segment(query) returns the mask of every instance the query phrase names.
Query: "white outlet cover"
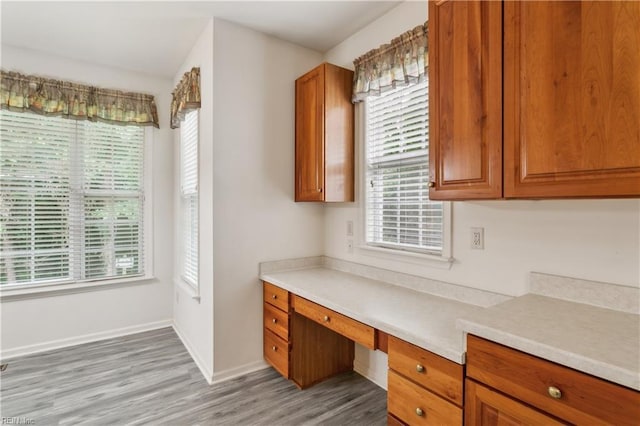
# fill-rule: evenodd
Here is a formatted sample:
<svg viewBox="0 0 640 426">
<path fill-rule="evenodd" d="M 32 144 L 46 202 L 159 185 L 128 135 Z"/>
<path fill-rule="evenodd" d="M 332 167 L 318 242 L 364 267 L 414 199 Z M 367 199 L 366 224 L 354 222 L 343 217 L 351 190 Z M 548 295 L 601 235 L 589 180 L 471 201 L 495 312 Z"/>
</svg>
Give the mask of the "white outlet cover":
<svg viewBox="0 0 640 426">
<path fill-rule="evenodd" d="M 471 247 L 472 249 L 476 249 L 483 250 L 484 248 L 484 228 L 480 227 L 472 227 L 471 230 Z"/>
</svg>

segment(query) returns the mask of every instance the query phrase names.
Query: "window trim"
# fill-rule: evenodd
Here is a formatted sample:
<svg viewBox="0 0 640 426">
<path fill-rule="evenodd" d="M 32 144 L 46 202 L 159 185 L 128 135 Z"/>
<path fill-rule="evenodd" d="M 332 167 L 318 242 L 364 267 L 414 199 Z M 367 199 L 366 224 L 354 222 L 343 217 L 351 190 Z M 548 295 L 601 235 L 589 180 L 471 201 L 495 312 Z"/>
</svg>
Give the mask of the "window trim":
<svg viewBox="0 0 640 426">
<path fill-rule="evenodd" d="M 153 137 L 154 131 L 145 126 L 144 130 L 143 163 L 143 179 L 144 189 L 143 206 L 144 250 L 145 274 L 122 277 L 98 278 L 79 281 L 69 280 L 55 280 L 14 284 L 5 284 L 0 287 L 0 301 L 44 297 L 62 294 L 69 294 L 135 284 L 143 284 L 155 279 L 153 259 L 154 259 L 153 250 L 154 245 L 153 240 L 154 223 L 153 212 L 153 167 Z"/>
<path fill-rule="evenodd" d="M 357 248 L 363 250 L 363 254 L 378 257 L 387 258 L 391 257 L 395 260 L 403 262 L 425 264 L 435 267 L 449 269 L 455 260 L 452 256 L 452 214 L 453 206 L 451 201 L 443 201 L 443 246 L 441 256 L 418 250 L 403 249 L 370 243 L 366 242 L 367 224 L 366 195 L 367 175 L 366 151 L 367 137 L 367 118 L 365 101 L 356 104 L 355 109 L 356 131 L 355 140 L 358 146 L 356 147 L 358 159 L 356 167 L 357 179 L 357 191 L 360 200 L 359 217 L 360 222 L 358 243 Z"/>
</svg>

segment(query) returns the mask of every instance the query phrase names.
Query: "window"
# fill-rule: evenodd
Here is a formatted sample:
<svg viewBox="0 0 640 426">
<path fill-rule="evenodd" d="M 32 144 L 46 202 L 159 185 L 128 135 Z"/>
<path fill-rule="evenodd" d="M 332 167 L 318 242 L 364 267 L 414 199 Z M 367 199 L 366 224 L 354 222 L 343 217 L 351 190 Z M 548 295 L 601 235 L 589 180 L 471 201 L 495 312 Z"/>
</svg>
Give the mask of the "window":
<svg viewBox="0 0 640 426">
<path fill-rule="evenodd" d="M 185 119 L 180 128 L 181 195 L 182 249 L 182 279 L 188 284 L 197 289 L 198 285 L 198 161 L 198 109 L 186 114 Z"/>
<path fill-rule="evenodd" d="M 366 164 L 365 203 L 366 245 L 444 256 L 444 207 L 442 202 L 430 201 L 428 197 L 428 137 L 429 133 L 428 112 L 428 81 L 387 91 L 379 96 L 371 96 L 366 99 L 365 154 Z"/>
<path fill-rule="evenodd" d="M 20 285 L 38 283 L 67 283 L 145 275 L 144 236 L 144 129 L 136 126 L 120 126 L 1 110 L 0 135 L 0 285 Z"/>
</svg>

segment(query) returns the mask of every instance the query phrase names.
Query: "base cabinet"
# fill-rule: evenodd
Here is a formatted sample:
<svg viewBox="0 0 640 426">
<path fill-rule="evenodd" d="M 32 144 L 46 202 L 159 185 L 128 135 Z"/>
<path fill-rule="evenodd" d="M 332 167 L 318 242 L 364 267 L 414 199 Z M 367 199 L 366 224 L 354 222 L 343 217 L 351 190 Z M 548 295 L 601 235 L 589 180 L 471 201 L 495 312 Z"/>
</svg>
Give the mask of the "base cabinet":
<svg viewBox="0 0 640 426">
<path fill-rule="evenodd" d="M 462 425 L 463 417 L 462 405 L 463 401 L 463 370 L 462 366 L 395 337 L 389 335 L 388 344 L 388 360 L 389 364 L 388 381 L 388 412 L 393 418 L 387 422 L 398 421 L 402 424 L 413 425 Z"/>
<path fill-rule="evenodd" d="M 466 382 L 465 421 L 465 425 L 504 426 L 535 425 L 545 425 L 552 426 L 565 424 L 539 411 L 535 410 L 520 402 L 467 378 Z"/>
<path fill-rule="evenodd" d="M 523 424 L 638 425 L 640 417 L 640 392 L 630 389 L 478 337 L 469 334 L 467 338 L 467 380 L 465 412 L 466 425 Z"/>
</svg>

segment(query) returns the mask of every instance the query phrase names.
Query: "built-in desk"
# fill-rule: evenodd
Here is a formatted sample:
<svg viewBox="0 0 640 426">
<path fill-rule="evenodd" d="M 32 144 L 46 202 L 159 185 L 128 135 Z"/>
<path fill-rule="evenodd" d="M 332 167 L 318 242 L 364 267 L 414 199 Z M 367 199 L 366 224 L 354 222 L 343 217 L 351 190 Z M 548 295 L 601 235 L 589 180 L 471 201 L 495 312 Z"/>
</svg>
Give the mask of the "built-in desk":
<svg viewBox="0 0 640 426">
<path fill-rule="evenodd" d="M 264 282 L 264 308 L 265 358 L 286 377 L 304 388 L 332 374 L 352 369 L 354 340 L 372 349 L 388 352 L 388 400 L 389 424 L 461 424 L 463 407 L 467 424 L 492 424 L 495 419 L 510 419 L 513 424 L 530 423 L 535 418 L 548 418 L 573 423 L 593 423 L 634 424 L 640 413 L 640 365 L 638 359 L 640 330 L 638 289 L 536 273 L 530 274 L 531 294 L 514 298 L 329 258 L 321 257 L 272 262 L 261 268 L 260 277 Z M 470 335 L 482 337 L 488 342 L 478 350 L 481 339 Z M 462 385 L 465 361 L 467 387 Z"/>
<path fill-rule="evenodd" d="M 329 377 L 353 369 L 354 342 L 373 350 L 381 350 L 389 354 L 388 395 L 389 424 L 462 424 L 463 415 L 464 345 L 462 333 L 455 328 L 455 321 L 459 316 L 479 311 L 481 307 L 330 269 L 318 268 L 263 275 L 264 317 L 264 358 L 279 372 L 303 389 Z"/>
</svg>

